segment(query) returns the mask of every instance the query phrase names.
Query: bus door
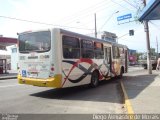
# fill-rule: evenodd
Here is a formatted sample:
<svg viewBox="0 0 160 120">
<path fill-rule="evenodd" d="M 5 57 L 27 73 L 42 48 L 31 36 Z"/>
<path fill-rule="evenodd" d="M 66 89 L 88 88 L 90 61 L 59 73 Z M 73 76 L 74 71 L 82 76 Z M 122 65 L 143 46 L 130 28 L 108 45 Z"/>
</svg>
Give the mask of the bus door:
<svg viewBox="0 0 160 120">
<path fill-rule="evenodd" d="M 113 70 L 112 69 L 112 65 L 111 67 L 112 62 L 111 55 L 111 47 L 105 47 L 104 49 L 105 55 L 104 53 L 105 64 L 107 64 L 109 68 L 109 71 Z"/>
</svg>

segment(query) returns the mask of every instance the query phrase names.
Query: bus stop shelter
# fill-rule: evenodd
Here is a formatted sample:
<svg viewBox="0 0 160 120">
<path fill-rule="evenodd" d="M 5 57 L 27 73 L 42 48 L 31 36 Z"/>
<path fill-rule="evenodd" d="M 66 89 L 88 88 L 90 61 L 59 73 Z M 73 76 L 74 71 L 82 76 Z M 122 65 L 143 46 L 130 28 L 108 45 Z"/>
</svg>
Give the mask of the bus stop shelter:
<svg viewBox="0 0 160 120">
<path fill-rule="evenodd" d="M 151 60 L 151 56 L 150 52 L 151 53 L 150 45 L 149 30 L 148 21 L 151 20 L 159 20 L 160 18 L 160 0 L 150 0 L 150 2 L 146 5 L 146 4 L 146 0 L 144 0 L 144 4 L 147 6 L 145 6 L 141 13 L 140 14 L 138 20 L 144 23 L 144 30 L 146 33 L 146 37 L 147 53 L 147 62 L 148 70 L 149 74 L 152 74 L 152 67 Z"/>
<path fill-rule="evenodd" d="M 6 50 L 6 47 L 9 46 L 16 44 L 17 44 L 17 39 L 15 38 L 1 37 L 0 38 L 0 50 Z M 0 58 L 0 74 L 8 73 L 7 72 L 7 59 L 5 58 Z"/>
<path fill-rule="evenodd" d="M 139 16 L 139 21 L 150 20 L 160 20 L 160 0 L 150 0 L 150 1 L 145 7 L 142 11 L 140 15 Z"/>
</svg>

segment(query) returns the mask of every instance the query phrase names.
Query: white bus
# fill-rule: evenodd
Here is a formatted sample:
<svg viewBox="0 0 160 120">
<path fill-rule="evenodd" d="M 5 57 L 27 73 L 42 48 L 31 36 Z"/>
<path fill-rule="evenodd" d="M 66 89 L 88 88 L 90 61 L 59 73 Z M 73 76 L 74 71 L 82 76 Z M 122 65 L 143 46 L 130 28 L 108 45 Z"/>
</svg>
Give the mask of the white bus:
<svg viewBox="0 0 160 120">
<path fill-rule="evenodd" d="M 17 78 L 20 84 L 25 84 L 44 87 L 62 88 L 69 87 L 77 86 L 86 84 L 90 84 L 91 86 L 96 87 L 101 80 L 107 80 L 113 77 L 117 76 L 122 77 L 123 73 L 127 72 L 128 66 L 127 68 L 128 62 L 128 50 L 127 46 L 122 45 L 87 36 L 72 32 L 57 28 L 53 28 L 55 29 L 50 29 L 42 31 L 30 31 L 18 34 L 19 48 L 19 70 Z"/>
</svg>

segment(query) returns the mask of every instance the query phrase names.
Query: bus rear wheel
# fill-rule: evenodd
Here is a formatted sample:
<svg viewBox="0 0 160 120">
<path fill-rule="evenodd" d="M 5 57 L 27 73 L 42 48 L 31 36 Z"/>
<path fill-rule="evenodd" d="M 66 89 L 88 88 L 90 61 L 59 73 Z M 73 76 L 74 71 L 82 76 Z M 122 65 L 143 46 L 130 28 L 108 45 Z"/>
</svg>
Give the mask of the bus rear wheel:
<svg viewBox="0 0 160 120">
<path fill-rule="evenodd" d="M 99 83 L 99 73 L 96 71 L 95 70 L 92 74 L 91 79 L 91 87 L 97 87 Z"/>
</svg>

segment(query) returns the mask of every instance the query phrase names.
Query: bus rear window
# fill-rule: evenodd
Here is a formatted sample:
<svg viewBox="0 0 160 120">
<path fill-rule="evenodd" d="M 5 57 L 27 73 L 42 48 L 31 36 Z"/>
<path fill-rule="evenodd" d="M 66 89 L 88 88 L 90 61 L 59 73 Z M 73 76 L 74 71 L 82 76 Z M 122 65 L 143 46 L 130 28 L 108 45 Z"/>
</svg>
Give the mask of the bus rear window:
<svg viewBox="0 0 160 120">
<path fill-rule="evenodd" d="M 41 31 L 39 32 L 34 32 L 30 33 L 20 34 L 18 40 L 19 38 L 19 52 L 33 52 L 31 51 L 42 52 L 48 51 L 50 50 L 51 40 L 51 32 L 49 31 Z"/>
</svg>

